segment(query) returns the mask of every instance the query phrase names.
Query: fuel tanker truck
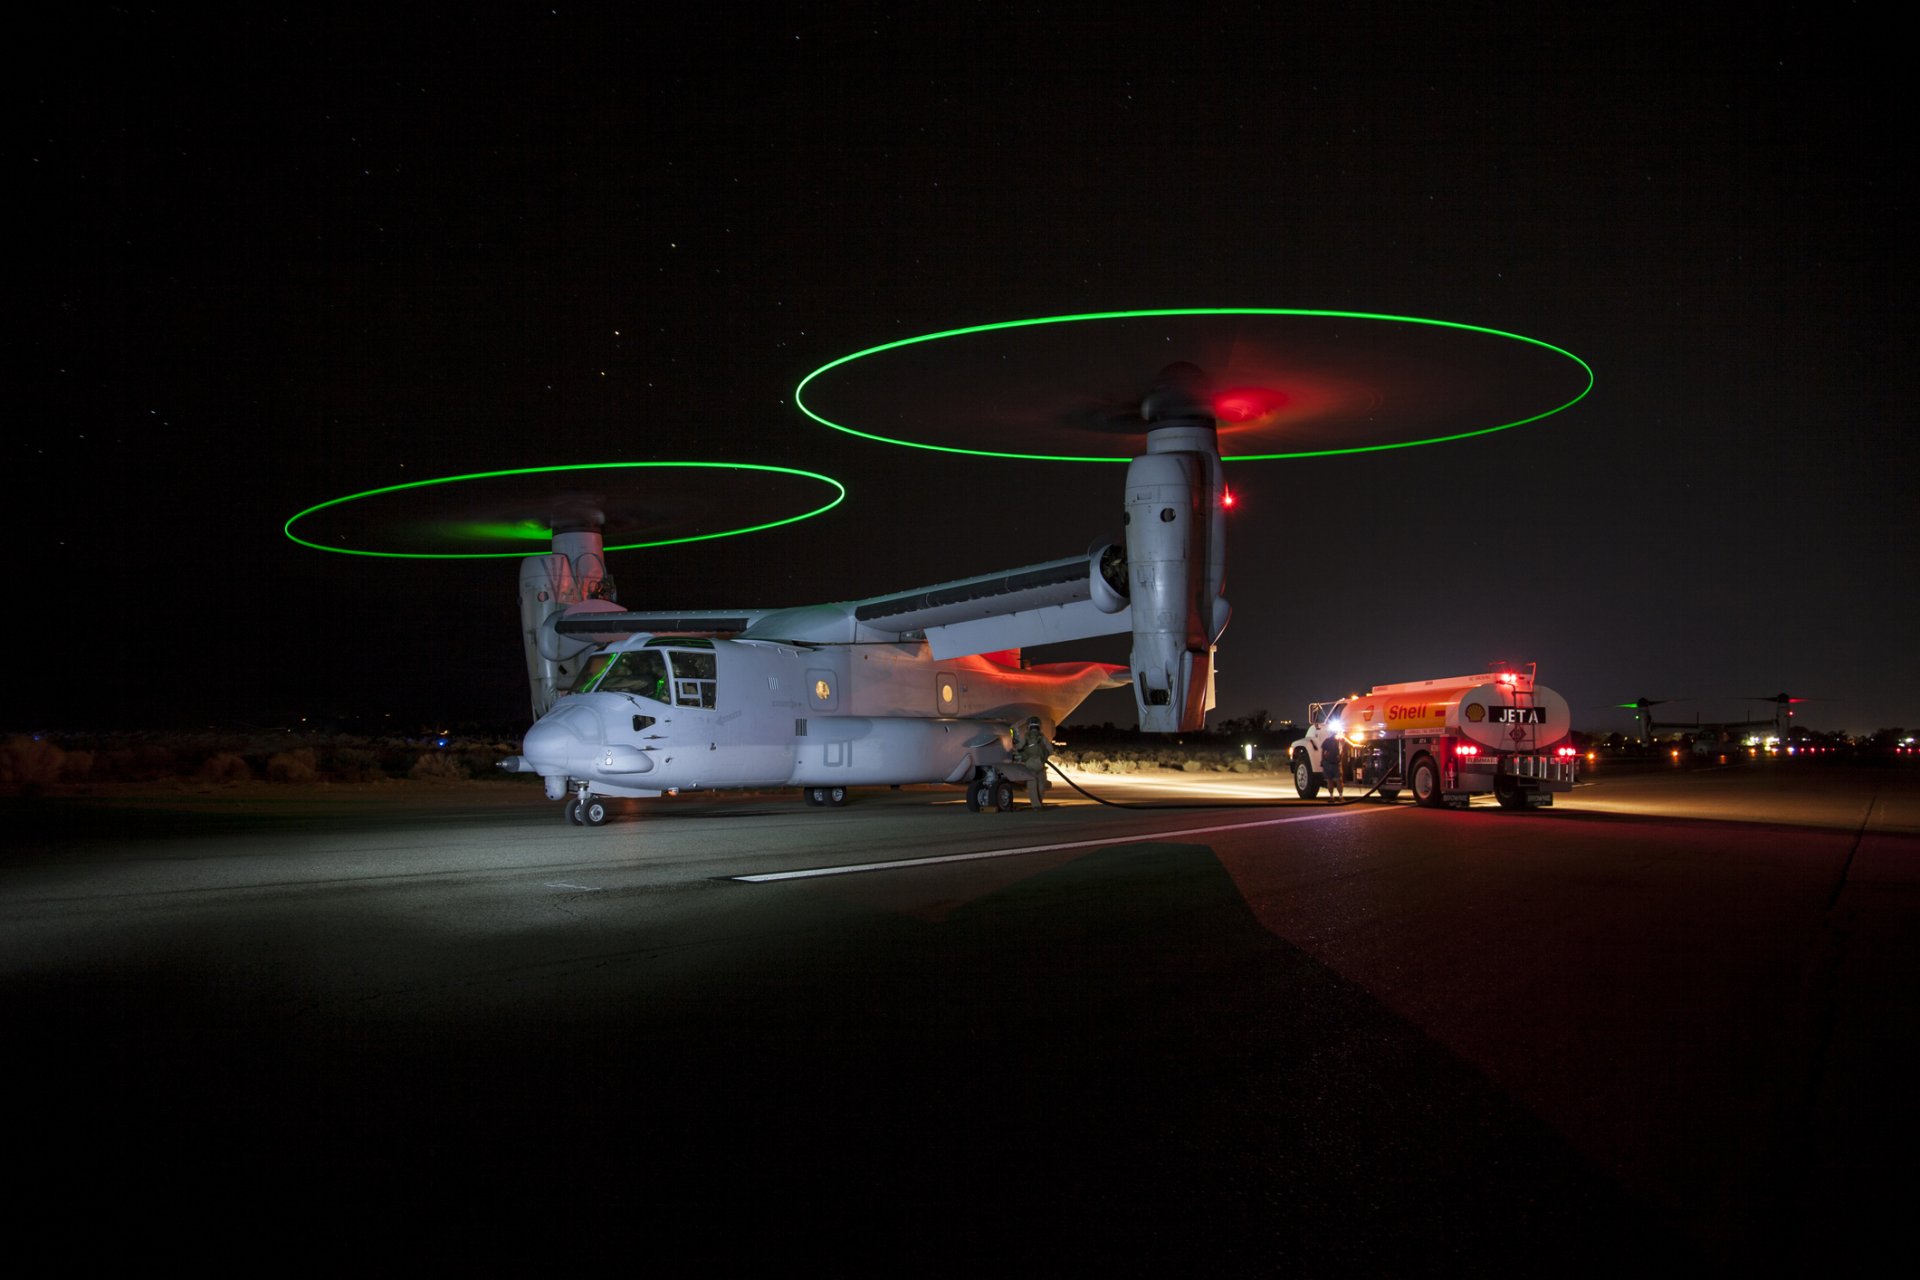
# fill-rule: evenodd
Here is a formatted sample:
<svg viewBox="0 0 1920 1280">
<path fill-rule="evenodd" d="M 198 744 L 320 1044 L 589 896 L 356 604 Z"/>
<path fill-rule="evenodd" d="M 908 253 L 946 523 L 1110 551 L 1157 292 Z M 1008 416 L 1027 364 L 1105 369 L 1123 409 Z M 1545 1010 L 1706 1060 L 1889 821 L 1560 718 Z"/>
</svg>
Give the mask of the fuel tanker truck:
<svg viewBox="0 0 1920 1280">
<path fill-rule="evenodd" d="M 1342 738 L 1342 785 L 1376 791 L 1382 799 L 1393 800 L 1406 788 L 1422 807 L 1465 807 L 1475 794 L 1492 793 L 1502 808 L 1519 809 L 1550 806 L 1554 792 L 1570 790 L 1576 780 L 1578 753 L 1570 741 L 1571 716 L 1565 698 L 1535 681 L 1532 664 L 1522 670 L 1497 669 L 1481 674 L 1376 686 L 1367 693 L 1309 706 L 1310 730 L 1291 745 L 1290 756 L 1297 793 L 1305 799 L 1317 795 L 1325 780 L 1326 741 L 1335 736 Z"/>
</svg>

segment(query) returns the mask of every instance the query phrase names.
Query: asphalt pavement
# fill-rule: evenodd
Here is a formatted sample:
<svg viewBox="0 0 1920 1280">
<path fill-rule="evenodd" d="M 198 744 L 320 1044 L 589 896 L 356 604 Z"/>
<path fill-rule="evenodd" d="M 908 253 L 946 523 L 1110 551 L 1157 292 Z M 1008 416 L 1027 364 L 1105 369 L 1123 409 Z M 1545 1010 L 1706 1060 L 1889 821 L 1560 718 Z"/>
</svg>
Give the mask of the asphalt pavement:
<svg viewBox="0 0 1920 1280">
<path fill-rule="evenodd" d="M 1066 796 L 1040 813 L 969 814 L 950 790 L 858 791 L 846 809 L 810 809 L 790 795 L 683 797 L 622 805 L 606 828 L 567 828 L 535 791 L 508 786 L 124 791 L 4 801 L 15 839 L 0 865 L 0 1003 L 16 1066 L 11 1125 L 27 1215 L 75 1267 L 146 1260 L 322 1269 L 358 1264 L 829 1266 L 839 1272 L 1002 1270 L 1342 1274 L 1612 1272 L 1659 1263 L 1724 1275 L 1868 1267 L 1912 1200 L 1915 930 L 1920 791 L 1914 771 L 1762 766 L 1600 778 L 1542 814 L 1298 803 L 1282 783 L 1232 778 L 1086 779 L 1122 809 Z"/>
</svg>

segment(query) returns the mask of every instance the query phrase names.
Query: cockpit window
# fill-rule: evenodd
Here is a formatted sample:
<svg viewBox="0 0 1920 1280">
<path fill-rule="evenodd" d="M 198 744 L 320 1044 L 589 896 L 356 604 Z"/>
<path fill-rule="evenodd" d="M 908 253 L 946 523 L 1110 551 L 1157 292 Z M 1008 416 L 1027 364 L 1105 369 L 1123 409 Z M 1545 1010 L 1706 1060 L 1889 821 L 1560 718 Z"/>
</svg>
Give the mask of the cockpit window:
<svg viewBox="0 0 1920 1280">
<path fill-rule="evenodd" d="M 674 700 L 677 705 L 713 709 L 716 704 L 717 666 L 715 653 L 674 650 L 671 654 Z"/>
<path fill-rule="evenodd" d="M 568 693 L 583 693 L 591 690 L 614 655 L 603 651 L 590 654 L 570 686 Z"/>
<path fill-rule="evenodd" d="M 651 647 L 611 655 L 611 660 L 600 656 L 597 681 L 582 680 L 578 691 L 625 693 L 681 706 L 711 709 L 716 705 L 717 656 L 712 652 L 674 650 L 669 653 Z"/>
<path fill-rule="evenodd" d="M 638 650 L 619 653 L 605 666 L 597 683 L 591 686 L 591 691 L 627 693 L 664 702 L 669 701 L 667 665 L 663 655 L 656 651 Z"/>
</svg>

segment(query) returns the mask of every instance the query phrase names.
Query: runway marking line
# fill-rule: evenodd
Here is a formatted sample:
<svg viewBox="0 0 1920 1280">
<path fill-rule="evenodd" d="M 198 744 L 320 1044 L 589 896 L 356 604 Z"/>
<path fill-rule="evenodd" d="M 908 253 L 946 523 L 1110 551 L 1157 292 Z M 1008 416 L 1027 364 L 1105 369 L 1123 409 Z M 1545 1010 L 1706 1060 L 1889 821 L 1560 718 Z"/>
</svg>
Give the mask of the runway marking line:
<svg viewBox="0 0 1920 1280">
<path fill-rule="evenodd" d="M 562 882 L 547 882 L 543 887 L 571 890 L 593 892 L 601 891 L 600 887 L 578 885 Z"/>
<path fill-rule="evenodd" d="M 1406 811 L 1411 807 L 1370 807 L 1355 810 L 1341 809 L 1306 814 L 1167 831 L 1144 832 L 1133 835 L 945 855 L 725 877 L 743 883 L 767 883 L 1026 855 L 1049 852 L 1148 842 L 1364 814 Z"/>
</svg>

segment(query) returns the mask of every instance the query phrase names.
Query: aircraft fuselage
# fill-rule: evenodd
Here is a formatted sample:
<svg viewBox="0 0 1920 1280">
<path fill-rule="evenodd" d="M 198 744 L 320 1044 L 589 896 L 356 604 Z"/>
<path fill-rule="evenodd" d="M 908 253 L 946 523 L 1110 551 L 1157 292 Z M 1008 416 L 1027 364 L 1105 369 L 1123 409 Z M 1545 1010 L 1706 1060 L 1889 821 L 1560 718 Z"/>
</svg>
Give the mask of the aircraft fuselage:
<svg viewBox="0 0 1920 1280">
<path fill-rule="evenodd" d="M 580 692 L 562 698 L 526 733 L 521 768 L 541 774 L 552 799 L 584 786 L 599 795 L 635 796 L 718 788 L 844 786 L 966 781 L 980 768 L 1007 759 L 1010 726 L 1037 715 L 1048 733 L 1094 689 L 1123 681 L 1106 663 L 1069 663 L 1022 669 L 980 655 L 936 661 L 925 642 L 817 644 L 637 635 L 595 654 Z"/>
</svg>

